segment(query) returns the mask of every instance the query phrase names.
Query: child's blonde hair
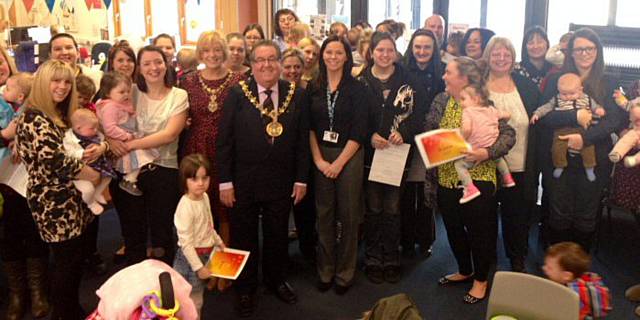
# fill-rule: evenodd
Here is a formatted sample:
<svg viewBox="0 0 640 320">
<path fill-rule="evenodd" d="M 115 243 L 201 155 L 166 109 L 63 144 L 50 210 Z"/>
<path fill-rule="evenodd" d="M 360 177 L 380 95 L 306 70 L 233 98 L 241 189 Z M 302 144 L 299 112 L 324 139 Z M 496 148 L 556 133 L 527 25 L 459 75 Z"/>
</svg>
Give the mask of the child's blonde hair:
<svg viewBox="0 0 640 320">
<path fill-rule="evenodd" d="M 489 93 L 486 87 L 480 84 L 475 83 L 471 83 L 463 87 L 463 91 L 465 91 L 470 94 L 469 95 L 473 97 L 476 96 L 480 98 L 480 105 L 484 107 L 488 106 L 492 106 L 493 104 L 489 99 Z"/>
<path fill-rule="evenodd" d="M 182 159 L 180 163 L 179 176 L 180 186 L 184 194 L 188 193 L 187 183 L 187 179 L 195 177 L 197 172 L 202 166 L 209 175 L 210 171 L 210 163 L 207 158 L 207 157 L 202 154 L 198 153 L 194 153 L 187 156 Z"/>
<path fill-rule="evenodd" d="M 581 246 L 573 242 L 561 242 L 551 246 L 547 249 L 545 257 L 557 258 L 559 266 L 565 271 L 572 272 L 574 279 L 580 276 L 589 270 L 591 263 L 591 257 L 585 252 Z"/>
<path fill-rule="evenodd" d="M 90 125 L 95 127 L 99 125 L 99 121 L 95 113 L 88 109 L 81 108 L 76 110 L 71 114 L 70 118 L 70 122 L 72 126 L 81 125 Z"/>
<path fill-rule="evenodd" d="M 19 72 L 9 77 L 9 79 L 15 80 L 17 85 L 20 89 L 25 98 L 29 96 L 33 84 L 34 78 L 33 74 L 26 72 Z"/>
<path fill-rule="evenodd" d="M 177 63 L 181 70 L 195 70 L 199 64 L 197 55 L 195 50 L 190 48 L 182 48 L 177 54 Z"/>
</svg>

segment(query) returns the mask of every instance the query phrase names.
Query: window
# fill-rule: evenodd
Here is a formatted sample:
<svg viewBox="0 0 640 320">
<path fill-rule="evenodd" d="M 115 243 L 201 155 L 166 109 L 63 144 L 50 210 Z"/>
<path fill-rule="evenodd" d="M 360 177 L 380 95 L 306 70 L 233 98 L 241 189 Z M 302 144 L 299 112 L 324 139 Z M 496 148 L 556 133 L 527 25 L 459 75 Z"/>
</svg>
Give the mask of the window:
<svg viewBox="0 0 640 320">
<path fill-rule="evenodd" d="M 145 12 L 145 1 L 120 1 L 119 3 L 119 15 L 120 29 L 122 34 L 142 39 L 146 37 L 147 33 L 145 19 L 145 14 L 139 14 Z"/>
<path fill-rule="evenodd" d="M 425 19 L 432 15 L 433 11 L 433 0 L 385 0 L 383 1 L 369 1 L 368 14 L 368 21 L 374 28 L 377 24 L 386 19 L 393 19 L 396 21 L 405 23 L 407 30 L 414 30 L 423 27 Z"/>
<path fill-rule="evenodd" d="M 638 0 L 617 0 L 617 10 L 616 25 L 623 27 L 631 27 L 640 28 L 640 21 L 637 16 L 639 7 Z"/>
<path fill-rule="evenodd" d="M 597 0 L 549 0 L 548 18 L 547 29 L 549 39 L 552 45 L 557 44 L 562 35 L 569 31 L 569 27 L 570 23 L 578 24 L 601 25 L 607 25 L 609 10 L 609 1 Z M 637 0 L 631 2 L 637 3 Z"/>
<path fill-rule="evenodd" d="M 302 23 L 310 24 L 312 16 L 321 15 L 326 15 L 326 22 L 329 24 L 337 21 L 345 23 L 349 28 L 351 24 L 351 0 L 278 0 L 276 3 L 276 9 L 288 8 L 294 11 Z M 328 30 L 328 24 L 326 29 Z"/>
<path fill-rule="evenodd" d="M 200 0 L 198 1 L 185 1 L 184 10 L 183 24 L 185 29 L 185 34 L 182 40 L 185 43 L 196 43 L 201 33 L 205 31 L 216 30 L 216 24 L 215 0 Z"/>
<path fill-rule="evenodd" d="M 459 30 L 463 26 L 465 26 L 464 30 L 470 27 L 479 27 L 481 20 L 481 0 L 450 0 L 449 5 L 449 19 L 448 23 L 450 27 L 452 24 L 461 26 L 453 29 Z M 452 28 L 449 28 L 450 31 Z"/>
<path fill-rule="evenodd" d="M 177 6 L 177 2 L 173 1 L 159 0 L 151 0 L 152 24 L 152 30 L 153 36 L 163 33 L 171 35 L 179 42 L 179 22 Z"/>
<path fill-rule="evenodd" d="M 487 28 L 493 30 L 497 35 L 510 39 L 516 51 L 516 61 L 519 61 L 523 35 L 524 35 L 525 11 L 526 0 L 489 0 L 487 7 Z"/>
</svg>

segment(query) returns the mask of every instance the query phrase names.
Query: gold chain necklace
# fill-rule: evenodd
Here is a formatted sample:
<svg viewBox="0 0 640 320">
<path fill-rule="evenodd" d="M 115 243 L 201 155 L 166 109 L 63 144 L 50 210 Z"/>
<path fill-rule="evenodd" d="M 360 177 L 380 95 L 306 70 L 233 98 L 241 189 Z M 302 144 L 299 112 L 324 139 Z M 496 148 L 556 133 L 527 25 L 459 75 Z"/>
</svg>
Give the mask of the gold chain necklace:
<svg viewBox="0 0 640 320">
<path fill-rule="evenodd" d="M 283 126 L 278 120 L 278 116 L 286 112 L 289 106 L 295 91 L 296 86 L 294 82 L 290 82 L 288 93 L 286 98 L 283 104 L 282 108 L 275 107 L 274 103 L 274 109 L 270 111 L 267 110 L 251 92 L 248 87 L 248 86 L 244 80 L 239 82 L 240 85 L 245 95 L 249 100 L 260 112 L 261 116 L 266 116 L 270 117 L 272 121 L 266 126 L 266 130 L 267 134 L 273 138 L 280 136 L 283 132 Z"/>
<path fill-rule="evenodd" d="M 217 95 L 223 91 L 234 77 L 233 76 L 233 72 L 230 70 L 227 74 L 226 79 L 221 85 L 214 89 L 213 89 L 206 85 L 203 78 L 202 73 L 198 73 L 198 79 L 202 89 L 206 91 L 209 95 L 210 100 L 208 106 L 208 110 L 213 113 L 218 109 Z"/>
</svg>

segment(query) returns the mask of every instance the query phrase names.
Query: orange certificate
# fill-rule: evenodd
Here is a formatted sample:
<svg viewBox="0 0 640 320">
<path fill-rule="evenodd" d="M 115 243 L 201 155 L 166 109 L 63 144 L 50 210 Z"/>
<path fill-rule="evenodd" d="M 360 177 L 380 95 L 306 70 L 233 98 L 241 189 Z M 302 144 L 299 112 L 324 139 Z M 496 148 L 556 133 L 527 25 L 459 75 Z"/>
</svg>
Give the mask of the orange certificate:
<svg viewBox="0 0 640 320">
<path fill-rule="evenodd" d="M 223 251 L 215 248 L 210 257 L 207 265 L 212 274 L 213 277 L 217 277 L 235 280 L 240 274 L 244 267 L 249 256 L 250 252 L 228 248 Z"/>
<path fill-rule="evenodd" d="M 465 156 L 464 152 L 471 150 L 471 146 L 466 142 L 460 133 L 459 129 L 437 129 L 420 134 L 415 136 L 415 141 L 426 167 L 430 168 L 459 159 Z"/>
</svg>

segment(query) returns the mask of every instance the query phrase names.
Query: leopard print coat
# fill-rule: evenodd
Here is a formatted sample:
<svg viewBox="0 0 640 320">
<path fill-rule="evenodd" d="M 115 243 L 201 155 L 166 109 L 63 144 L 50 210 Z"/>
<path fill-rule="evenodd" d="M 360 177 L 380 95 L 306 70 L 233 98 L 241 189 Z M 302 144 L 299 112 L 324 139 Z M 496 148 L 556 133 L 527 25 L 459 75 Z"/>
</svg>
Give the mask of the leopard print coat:
<svg viewBox="0 0 640 320">
<path fill-rule="evenodd" d="M 28 173 L 27 200 L 41 238 L 46 242 L 59 242 L 69 240 L 79 236 L 93 219 L 93 215 L 82 200 L 81 193 L 74 187 L 72 180 L 81 170 L 83 166 L 82 161 L 66 156 L 63 148 L 64 129 L 59 127 L 44 113 L 34 108 L 26 108 L 24 113 L 18 118 L 17 135 L 17 150 L 19 155 L 26 167 Z"/>
</svg>

